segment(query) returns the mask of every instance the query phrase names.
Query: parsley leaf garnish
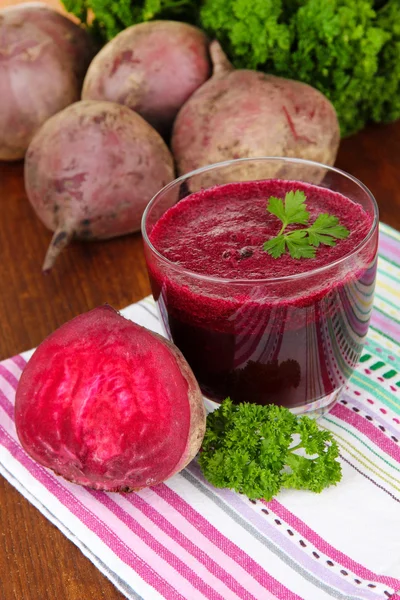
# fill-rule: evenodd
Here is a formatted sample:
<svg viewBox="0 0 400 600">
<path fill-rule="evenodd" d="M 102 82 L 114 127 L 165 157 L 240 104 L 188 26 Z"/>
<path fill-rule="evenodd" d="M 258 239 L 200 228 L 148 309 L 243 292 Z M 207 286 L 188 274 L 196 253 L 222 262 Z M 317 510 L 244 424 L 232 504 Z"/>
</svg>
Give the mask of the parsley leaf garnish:
<svg viewBox="0 0 400 600">
<path fill-rule="evenodd" d="M 282 221 L 283 225 L 282 230 L 289 224 L 297 223 L 300 224 L 307 224 L 309 219 L 309 213 L 306 209 L 305 205 L 306 197 L 303 191 L 289 191 L 285 197 L 285 204 L 281 199 L 274 197 L 270 197 L 267 209 L 270 213 L 275 215 Z"/>
<path fill-rule="evenodd" d="M 330 485 L 334 485 L 342 479 L 341 466 L 337 459 L 339 452 L 337 444 L 330 432 L 320 429 L 315 420 L 305 416 L 297 417 L 286 408 L 273 405 L 261 405 L 246 403 L 234 405 L 228 397 L 218 409 L 208 415 L 206 431 L 199 458 L 199 464 L 206 479 L 213 485 L 220 488 L 230 488 L 253 499 L 262 498 L 269 502 L 282 488 L 303 489 L 319 493 Z"/>
<path fill-rule="evenodd" d="M 263 248 L 274 258 L 278 258 L 284 254 L 287 248 L 291 257 L 297 259 L 315 257 L 317 247 L 321 244 L 335 246 L 336 240 L 348 238 L 350 231 L 339 223 L 339 219 L 335 216 L 324 213 L 320 214 L 310 226 L 309 224 L 309 213 L 306 209 L 306 197 L 303 191 L 298 190 L 287 192 L 284 200 L 271 196 L 268 202 L 267 211 L 275 216 L 282 222 L 282 226 L 277 236 L 265 242 Z M 293 230 L 285 233 L 286 229 L 289 224 L 297 224 L 309 225 L 305 228 Z"/>
</svg>

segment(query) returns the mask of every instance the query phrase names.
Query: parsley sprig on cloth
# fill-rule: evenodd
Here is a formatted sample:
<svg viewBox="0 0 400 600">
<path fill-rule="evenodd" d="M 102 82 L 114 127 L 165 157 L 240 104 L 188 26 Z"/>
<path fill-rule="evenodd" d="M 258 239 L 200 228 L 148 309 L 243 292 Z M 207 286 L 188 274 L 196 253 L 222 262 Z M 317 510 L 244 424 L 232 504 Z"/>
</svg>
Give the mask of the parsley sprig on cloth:
<svg viewBox="0 0 400 600">
<path fill-rule="evenodd" d="M 306 416 L 298 417 L 285 408 L 273 405 L 258 405 L 245 402 L 235 406 L 228 397 L 217 410 L 208 415 L 206 431 L 199 459 L 200 466 L 206 479 L 217 488 L 229 488 L 246 495 L 251 499 L 262 498 L 269 502 L 282 488 L 293 488 L 320 492 L 328 486 L 337 484 L 341 478 L 341 466 L 337 459 L 339 452 L 337 444 L 330 432 L 320 429 L 316 421 Z"/>
</svg>

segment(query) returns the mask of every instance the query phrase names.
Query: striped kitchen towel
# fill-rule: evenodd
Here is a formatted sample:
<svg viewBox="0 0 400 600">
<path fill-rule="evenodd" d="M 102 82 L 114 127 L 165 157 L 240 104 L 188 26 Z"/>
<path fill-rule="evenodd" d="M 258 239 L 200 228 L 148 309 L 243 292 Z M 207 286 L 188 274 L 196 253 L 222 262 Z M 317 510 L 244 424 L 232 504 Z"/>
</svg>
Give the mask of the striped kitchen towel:
<svg viewBox="0 0 400 600">
<path fill-rule="evenodd" d="M 128 495 L 101 493 L 70 484 L 34 462 L 25 454 L 16 437 L 13 410 L 15 388 L 30 352 L 9 359 L 0 364 L 0 473 L 90 558 L 127 598 L 138 600 L 329 600 L 400 600 L 400 316 L 400 233 L 381 225 L 380 254 L 375 306 L 367 343 L 359 365 L 342 399 L 320 423 L 334 433 L 340 445 L 343 474 L 342 482 L 318 495 L 300 491 L 284 491 L 272 502 L 252 501 L 228 490 L 217 490 L 204 480 L 196 462 L 161 485 Z M 160 329 L 153 301 L 148 298 L 122 311 L 126 316 L 156 331 Z"/>
</svg>

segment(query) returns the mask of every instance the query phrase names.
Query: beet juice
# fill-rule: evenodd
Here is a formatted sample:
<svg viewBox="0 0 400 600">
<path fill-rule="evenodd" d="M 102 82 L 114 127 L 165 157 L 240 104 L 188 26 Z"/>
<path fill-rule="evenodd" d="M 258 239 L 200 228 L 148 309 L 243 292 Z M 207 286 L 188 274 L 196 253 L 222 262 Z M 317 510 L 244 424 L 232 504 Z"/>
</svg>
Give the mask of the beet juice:
<svg viewBox="0 0 400 600">
<path fill-rule="evenodd" d="M 326 188 L 298 181 L 270 179 L 217 185 L 188 195 L 163 212 L 150 229 L 146 255 L 152 288 L 167 335 L 180 349 L 192 368 L 206 398 L 220 402 L 229 395 L 234 402 L 278 403 L 301 412 L 324 410 L 333 404 L 359 359 L 369 324 L 375 280 L 377 235 L 374 231 L 374 215 L 346 196 Z M 286 193 L 292 190 L 304 191 L 311 224 L 320 213 L 335 215 L 350 232 L 346 239 L 338 240 L 335 246 L 320 245 L 314 258 L 295 259 L 287 252 L 279 258 L 273 258 L 263 248 L 264 242 L 278 234 L 282 224 L 276 216 L 265 211 L 270 196 L 284 199 Z M 297 229 L 300 225 L 289 225 L 288 230 Z"/>
</svg>

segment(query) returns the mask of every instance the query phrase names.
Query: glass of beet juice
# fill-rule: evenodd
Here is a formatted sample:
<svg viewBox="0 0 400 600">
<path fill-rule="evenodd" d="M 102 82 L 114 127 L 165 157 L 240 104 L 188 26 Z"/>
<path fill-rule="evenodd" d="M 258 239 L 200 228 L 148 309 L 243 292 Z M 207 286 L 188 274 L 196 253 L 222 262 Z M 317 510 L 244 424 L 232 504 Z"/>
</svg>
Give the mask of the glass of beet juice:
<svg viewBox="0 0 400 600">
<path fill-rule="evenodd" d="M 209 166 L 179 178 L 162 189 L 150 202 L 144 214 L 142 225 L 146 258 L 152 290 L 166 334 L 180 349 L 192 368 L 206 399 L 217 404 L 228 396 L 235 402 L 273 403 L 285 406 L 297 413 L 323 414 L 334 405 L 359 360 L 370 321 L 376 274 L 378 229 L 378 211 L 374 197 L 362 183 L 347 173 L 314 162 L 287 158 L 238 159 Z M 311 258 L 294 258 L 287 248 L 277 259 L 264 249 L 264 243 L 280 234 L 284 222 L 266 209 L 271 197 L 284 200 L 290 191 L 304 194 L 304 207 L 310 215 L 306 223 L 289 223 L 284 234 L 309 227 L 321 213 L 337 217 L 339 224 L 349 231 L 345 239 L 335 239 L 332 246 L 321 242 Z"/>
</svg>

